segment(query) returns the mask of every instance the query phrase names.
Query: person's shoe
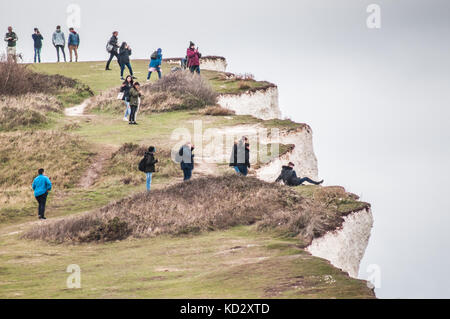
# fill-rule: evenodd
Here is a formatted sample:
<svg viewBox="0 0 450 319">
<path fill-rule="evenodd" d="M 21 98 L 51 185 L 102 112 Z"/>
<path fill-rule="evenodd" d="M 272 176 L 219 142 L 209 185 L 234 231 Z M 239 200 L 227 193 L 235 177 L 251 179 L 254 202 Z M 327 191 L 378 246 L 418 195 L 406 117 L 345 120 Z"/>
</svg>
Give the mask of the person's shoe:
<svg viewBox="0 0 450 319">
<path fill-rule="evenodd" d="M 124 116 L 123 121 L 128 122 L 129 121 L 127 117 L 125 117 Z"/>
<path fill-rule="evenodd" d="M 109 68 L 105 68 L 105 71 L 111 71 L 113 70 Z"/>
<path fill-rule="evenodd" d="M 132 79 L 137 79 L 137 77 L 133 76 L 132 75 Z"/>
<path fill-rule="evenodd" d="M 133 125 L 133 123 L 131 122 L 127 123 L 130 125 Z"/>
<path fill-rule="evenodd" d="M 134 125 L 138 125 L 139 124 L 135 122 L 131 123 Z"/>
<path fill-rule="evenodd" d="M 46 220 L 46 218 L 44 217 L 39 217 L 39 220 Z"/>
<path fill-rule="evenodd" d="M 323 180 L 319 182 L 318 181 L 317 185 L 320 185 L 324 183 L 324 180 Z"/>
<path fill-rule="evenodd" d="M 122 81 L 126 81 L 125 80 L 122 76 L 121 79 Z"/>
</svg>

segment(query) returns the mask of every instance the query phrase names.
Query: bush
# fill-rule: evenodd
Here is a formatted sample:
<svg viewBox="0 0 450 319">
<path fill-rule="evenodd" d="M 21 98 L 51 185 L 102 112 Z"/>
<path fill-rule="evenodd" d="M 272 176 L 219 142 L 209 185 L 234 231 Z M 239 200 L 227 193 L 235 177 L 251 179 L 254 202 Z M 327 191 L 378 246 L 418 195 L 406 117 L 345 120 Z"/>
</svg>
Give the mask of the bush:
<svg viewBox="0 0 450 319">
<path fill-rule="evenodd" d="M 24 238 L 64 242 L 104 241 L 108 238 L 124 238 L 131 236 L 137 238 L 158 236 L 163 234 L 180 235 L 225 229 L 239 225 L 249 225 L 256 224 L 259 230 L 276 230 L 283 235 L 296 236 L 300 241 L 300 245 L 305 247 L 315 238 L 342 225 L 342 214 L 334 209 L 329 209 L 326 204 L 300 195 L 295 189 L 272 183 L 266 183 L 254 178 L 245 178 L 232 174 L 219 177 L 208 177 L 195 179 L 187 183 L 176 184 L 166 188 L 152 191 L 151 195 L 144 193 L 120 200 L 94 212 L 33 227 L 25 233 Z M 107 224 L 117 225 L 109 227 L 108 236 L 86 236 L 86 234 L 98 234 L 100 225 L 102 235 Z M 115 229 L 117 233 L 114 237 L 110 232 Z"/>
<path fill-rule="evenodd" d="M 210 106 L 200 110 L 199 113 L 203 115 L 220 116 L 230 116 L 235 115 L 235 112 L 232 110 L 224 108 L 218 105 L 214 106 Z"/>
</svg>

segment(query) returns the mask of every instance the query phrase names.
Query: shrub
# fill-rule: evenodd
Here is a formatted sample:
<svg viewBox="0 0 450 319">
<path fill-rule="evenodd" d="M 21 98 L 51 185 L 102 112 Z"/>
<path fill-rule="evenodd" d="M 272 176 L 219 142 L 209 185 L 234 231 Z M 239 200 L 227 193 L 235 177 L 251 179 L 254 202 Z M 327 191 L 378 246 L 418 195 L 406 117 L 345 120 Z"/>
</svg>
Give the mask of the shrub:
<svg viewBox="0 0 450 319">
<path fill-rule="evenodd" d="M 99 226 L 103 227 L 118 217 L 123 226 L 112 227 L 108 229 L 117 229 L 118 234 L 108 236 L 115 238 L 131 236 L 138 238 L 157 236 L 162 234 L 179 235 L 224 229 L 235 226 L 256 224 L 259 230 L 276 230 L 281 234 L 295 236 L 299 239 L 302 246 L 306 246 L 315 238 L 342 225 L 343 220 L 341 212 L 327 208 L 326 205 L 301 195 L 294 189 L 272 183 L 266 183 L 254 178 L 244 178 L 233 174 L 219 177 L 208 177 L 195 179 L 189 182 L 170 186 L 165 189 L 155 190 L 150 194 L 143 193 L 112 203 L 97 211 L 63 220 L 54 221 L 31 228 L 24 234 L 24 238 L 33 239 L 41 239 L 59 242 L 75 242 L 107 240 L 107 236 L 85 236 L 90 233 L 97 234 Z M 113 221 L 112 225 L 118 225 L 119 221 Z"/>
<path fill-rule="evenodd" d="M 232 110 L 224 108 L 218 105 L 214 106 L 210 106 L 200 110 L 199 113 L 203 115 L 220 116 L 230 116 L 235 115 L 235 112 Z"/>
</svg>

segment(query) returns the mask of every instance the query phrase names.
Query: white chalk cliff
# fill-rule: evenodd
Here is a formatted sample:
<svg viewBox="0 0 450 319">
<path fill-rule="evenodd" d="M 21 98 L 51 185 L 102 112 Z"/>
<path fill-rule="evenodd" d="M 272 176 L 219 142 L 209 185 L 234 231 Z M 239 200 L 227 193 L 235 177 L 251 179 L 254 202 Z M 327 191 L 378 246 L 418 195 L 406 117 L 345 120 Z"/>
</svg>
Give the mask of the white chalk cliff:
<svg viewBox="0 0 450 319">
<path fill-rule="evenodd" d="M 348 272 L 350 276 L 357 278 L 361 261 L 367 248 L 373 225 L 373 216 L 370 207 L 345 215 L 343 225 L 335 230 L 327 233 L 322 237 L 314 239 L 307 249 L 312 255 L 328 260 L 336 267 Z M 293 149 L 259 168 L 256 173 L 259 179 L 272 183 L 278 176 L 283 166 L 292 161 L 296 166 L 297 175 L 314 179 L 319 178 L 317 161 L 313 146 L 313 133 L 309 126 L 305 125 L 299 129 L 281 131 L 278 137 L 268 137 L 265 143 L 278 143 L 288 145 L 295 145 Z M 234 111 L 239 115 L 250 115 L 264 120 L 281 118 L 281 113 L 278 103 L 278 88 L 274 85 L 264 88 L 251 90 L 238 94 L 226 94 L 220 95 L 218 104 Z M 231 128 L 229 133 L 245 135 L 249 132 L 258 128 L 250 125 Z"/>
</svg>

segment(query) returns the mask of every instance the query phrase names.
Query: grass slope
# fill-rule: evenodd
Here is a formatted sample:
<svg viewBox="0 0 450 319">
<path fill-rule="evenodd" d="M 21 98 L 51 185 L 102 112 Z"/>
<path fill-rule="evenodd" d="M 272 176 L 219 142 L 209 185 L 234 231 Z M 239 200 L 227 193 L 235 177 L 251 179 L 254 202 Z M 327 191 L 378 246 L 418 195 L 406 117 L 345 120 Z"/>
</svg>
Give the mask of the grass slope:
<svg viewBox="0 0 450 319">
<path fill-rule="evenodd" d="M 301 249 L 300 239 L 280 235 L 280 231 L 274 232 L 271 221 L 265 223 L 264 232 L 255 226 L 230 224 L 225 227 L 217 227 L 216 231 L 174 236 L 167 232 L 154 238 L 126 239 L 119 242 L 93 243 L 71 245 L 25 240 L 20 237 L 31 228 L 44 226 L 36 221 L 36 203 L 29 188 L 38 165 L 43 166 L 55 181 L 55 188 L 49 199 L 47 215 L 51 220 L 68 217 L 76 219 L 84 212 L 95 212 L 104 207 L 113 207 L 116 199 L 131 204 L 142 196 L 144 175 L 135 169 L 144 147 L 151 144 L 159 146 L 157 156 L 162 162 L 152 187 L 163 196 L 171 184 L 175 191 L 182 175 L 176 165 L 169 160 L 170 137 L 173 129 L 183 127 L 192 130 L 194 120 L 202 120 L 204 129 L 249 124 L 286 130 L 310 129 L 307 125 L 286 121 L 262 121 L 249 116 L 206 116 L 195 110 L 144 114 L 138 114 L 139 127 L 132 127 L 121 121 L 121 112 L 111 111 L 93 111 L 90 116 L 81 118 L 67 118 L 57 112 L 50 116 L 45 125 L 27 127 L 16 132 L 0 132 L 0 151 L 1 157 L 0 180 L 9 181 L 2 184 L 2 203 L 0 211 L 0 298 L 260 298 L 373 298 L 374 294 L 363 281 L 355 280 L 323 260 L 311 256 Z M 90 87 L 97 94 L 120 85 L 118 66 L 113 63 L 113 71 L 104 72 L 105 62 L 82 62 L 78 63 L 43 64 L 31 66 L 35 71 L 62 75 L 73 78 Z M 322 203 L 316 207 L 327 216 L 339 216 L 364 206 L 353 195 L 334 189 L 329 191 L 308 187 L 296 189 L 298 196 L 308 202 Z M 204 71 L 203 75 L 218 93 L 238 93 L 256 87 L 265 87 L 267 82 L 230 80 L 218 72 Z M 105 157 L 101 174 L 89 187 L 79 187 L 78 182 L 91 163 L 107 150 L 113 150 L 111 154 Z M 82 270 L 82 290 L 70 290 L 66 288 L 66 267 L 71 264 L 78 264 Z M 80 91 L 60 92 L 56 94 L 59 109 L 79 103 L 88 95 Z M 146 76 L 148 61 L 136 60 L 131 62 L 141 83 Z M 174 66 L 163 64 L 163 72 L 167 73 Z M 289 145 L 279 145 L 282 152 L 289 151 Z M 278 205 L 290 205 L 280 196 Z M 218 171 L 229 171 L 228 167 Z"/>
</svg>

